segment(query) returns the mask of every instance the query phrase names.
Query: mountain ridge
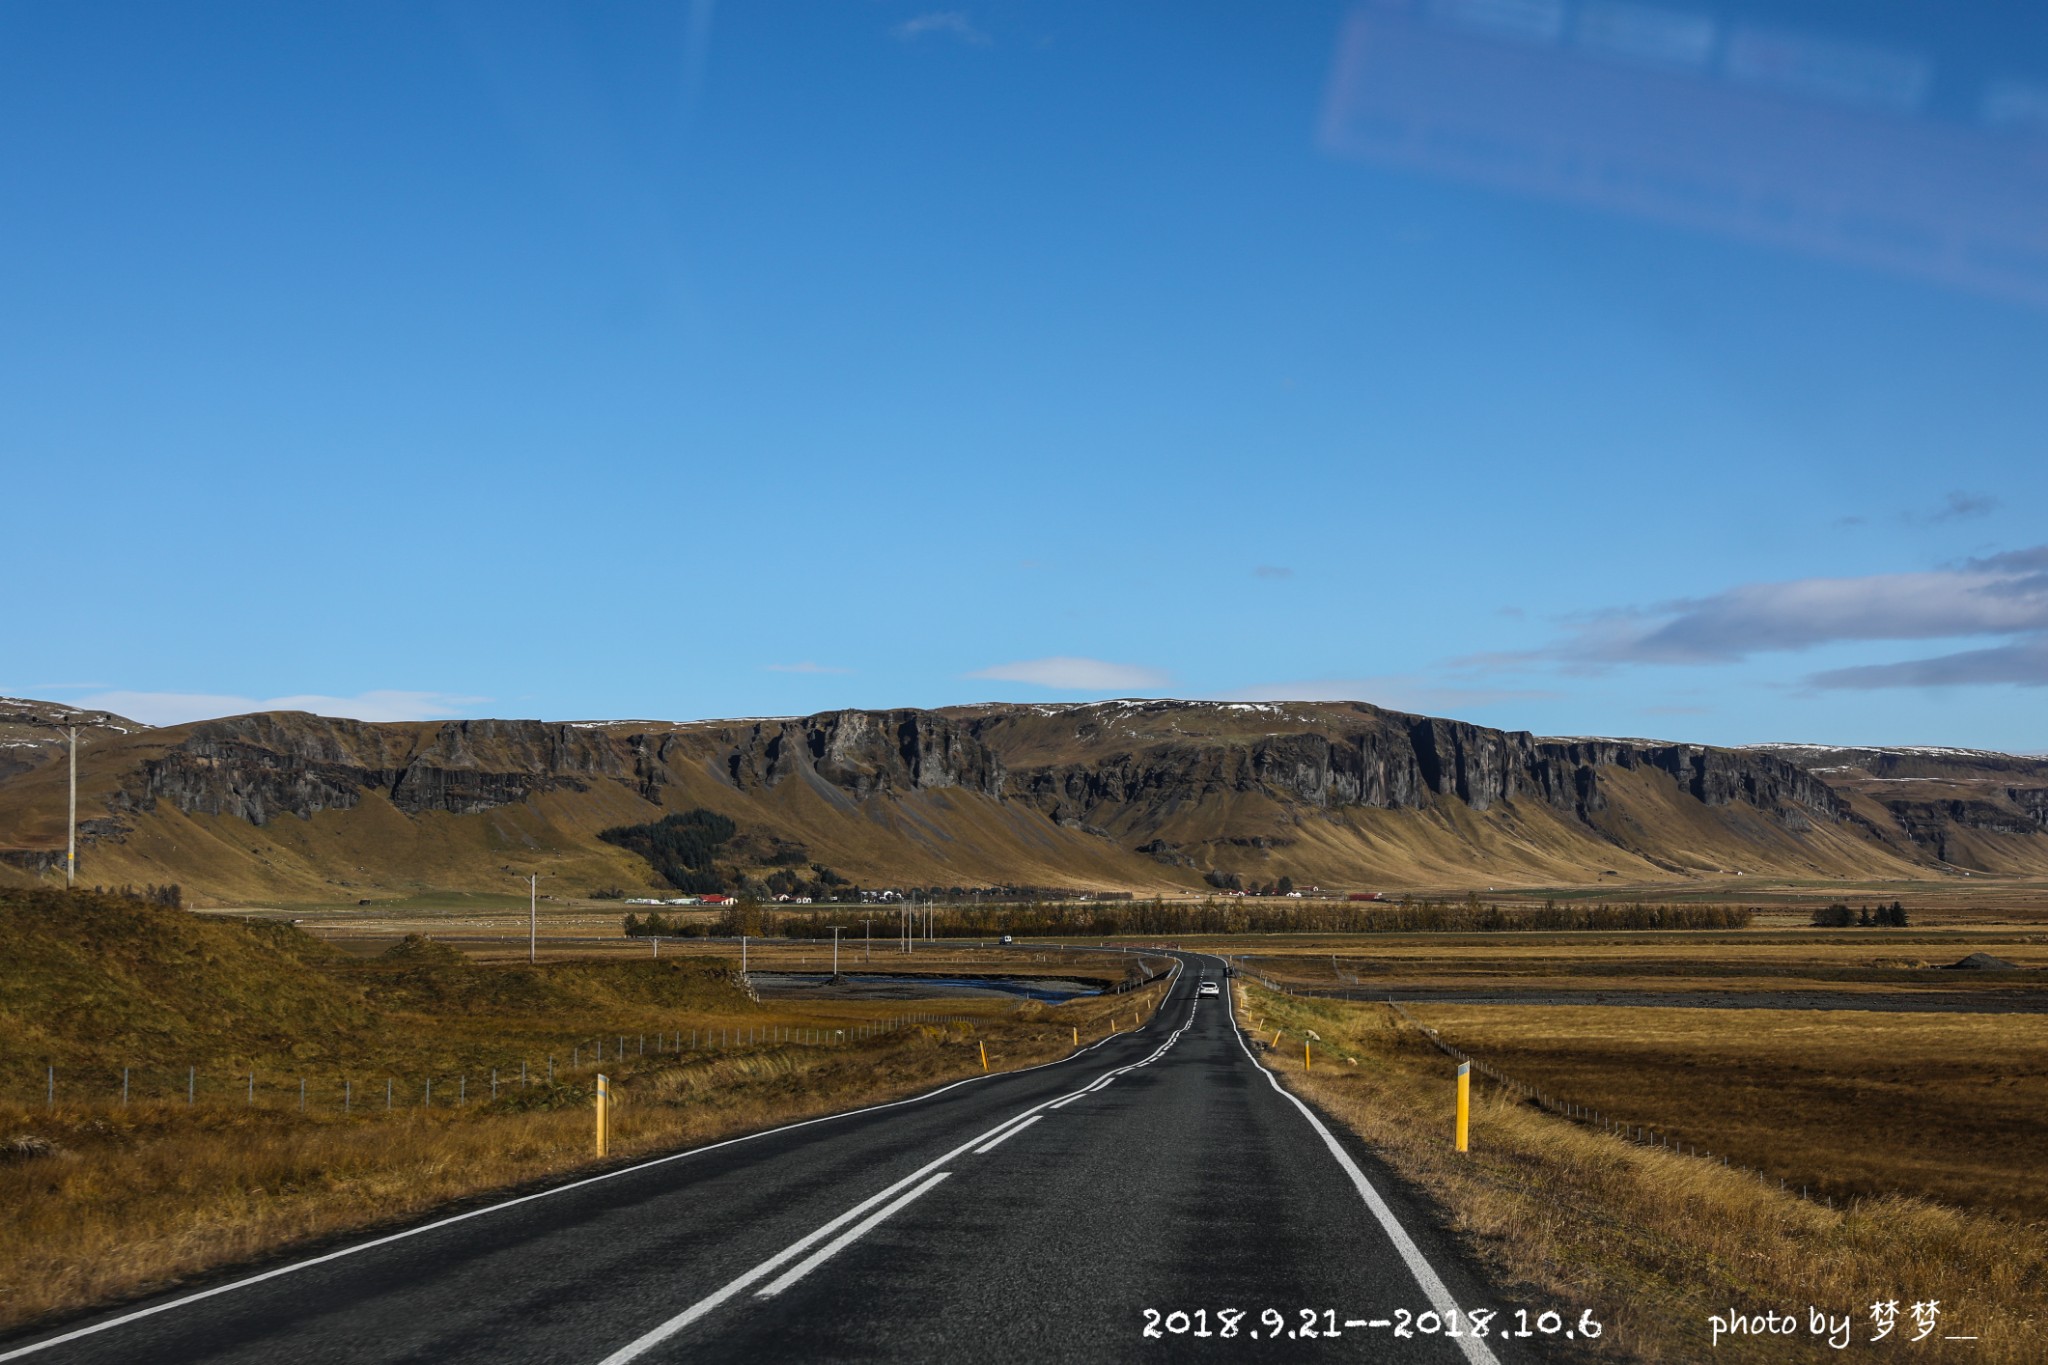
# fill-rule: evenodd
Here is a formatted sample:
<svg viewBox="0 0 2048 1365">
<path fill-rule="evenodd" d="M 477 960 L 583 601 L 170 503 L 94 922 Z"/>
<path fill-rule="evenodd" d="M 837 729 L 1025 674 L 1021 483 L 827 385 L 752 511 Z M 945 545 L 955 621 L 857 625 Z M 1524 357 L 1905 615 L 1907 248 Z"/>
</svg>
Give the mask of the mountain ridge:
<svg viewBox="0 0 2048 1365">
<path fill-rule="evenodd" d="M 1087 703 L 992 703 L 686 722 L 473 720 L 373 723 L 275 711 L 153 728 L 115 719 L 80 748 L 82 865 L 91 880 L 180 881 L 204 897 L 339 898 L 348 891 L 489 886 L 517 861 L 598 886 L 646 884 L 648 868 L 595 836 L 601 829 L 703 806 L 870 884 L 1067 885 L 1166 893 L 1202 890 L 1212 874 L 1360 886 L 1641 881 L 1764 874 L 1849 877 L 2048 871 L 2048 762 L 1985 752 L 1792 745 L 1734 747 L 1599 737 L 1543 737 L 1350 702 L 1198 702 L 1122 699 Z M 0 876 L 45 877 L 61 854 L 63 772 L 57 749 L 38 745 L 39 760 L 0 775 Z"/>
</svg>

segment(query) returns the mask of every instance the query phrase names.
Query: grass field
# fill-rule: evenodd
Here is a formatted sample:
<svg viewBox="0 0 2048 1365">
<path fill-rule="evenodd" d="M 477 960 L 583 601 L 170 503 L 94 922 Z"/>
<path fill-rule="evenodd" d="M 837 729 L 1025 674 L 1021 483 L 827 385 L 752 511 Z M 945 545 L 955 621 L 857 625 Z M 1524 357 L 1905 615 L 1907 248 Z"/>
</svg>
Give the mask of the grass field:
<svg viewBox="0 0 2048 1365">
<path fill-rule="evenodd" d="M 1896 1194 L 1930 1198 L 1972 1211 L 2048 1221 L 2048 1016 L 1840 1011 L 1416 1005 L 1408 1010 L 1453 1045 L 1546 1093 L 1716 1154 L 1836 1201 Z"/>
<path fill-rule="evenodd" d="M 2031 1363 L 2048 1324 L 2048 1243 L 2037 1154 L 2048 1147 L 2041 1105 L 2048 1040 L 2036 1019 L 1700 1010 L 1407 1007 L 1464 1050 L 1512 1075 L 1634 1123 L 1660 1123 L 1703 1156 L 1625 1141 L 1484 1082 L 1475 1087 L 1471 1153 L 1452 1151 L 1453 1065 L 1418 1028 L 1385 1005 L 1286 996 L 1240 981 L 1238 997 L 1249 1024 L 1284 1036 L 1266 1059 L 1292 1085 L 1358 1132 L 1430 1200 L 1501 1280 L 1538 1300 L 1591 1309 L 1610 1329 L 1607 1348 L 1650 1361 L 1884 1359 L 1904 1342 L 1871 1345 L 1870 1303 L 1939 1300 L 1943 1334 L 1974 1335 L 1979 1341 L 1913 1343 L 1914 1360 Z M 1806 1337 L 1711 1341 L 1713 1315 L 1814 1309 L 1854 1317 L 1855 1348 L 1844 1353 Z M 1778 1171 L 1834 1192 L 1833 1205 L 1780 1189 Z M 1305 1072 L 1298 1042 L 1313 1030 L 1317 1063 Z M 1722 1166 L 1724 1152 L 1765 1174 Z M 2022 1169 L 2026 1196 L 2007 1193 Z"/>
<path fill-rule="evenodd" d="M 1240 955 L 1262 975 L 1299 987 L 1528 993 L 1546 989 L 1654 992 L 1680 990 L 1987 991 L 2048 993 L 2048 931 L 1983 925 L 1894 929 L 1692 931 L 1459 935 L 1302 936 L 1289 939 L 1204 940 L 1204 950 Z M 1949 965 L 1977 951 L 2014 964 L 2018 973 L 1944 970 Z"/>
<path fill-rule="evenodd" d="M 668 1149 L 918 1091 L 980 1070 L 1034 1064 L 1133 1023 L 1157 1005 L 1160 986 L 1051 1004 L 975 1000 L 759 1002 L 740 986 L 732 962 L 711 954 L 488 964 L 415 937 L 364 960 L 284 924 L 202 917 L 91 896 L 0 908 L 0 1207 L 0 1327 L 12 1327 L 154 1289 L 314 1238 L 419 1215 L 448 1200 L 565 1174 L 593 1162 L 590 1098 L 599 1067 L 615 1079 L 615 1157 Z M 59 1079 L 53 1104 L 44 1089 L 51 1066 Z"/>
</svg>

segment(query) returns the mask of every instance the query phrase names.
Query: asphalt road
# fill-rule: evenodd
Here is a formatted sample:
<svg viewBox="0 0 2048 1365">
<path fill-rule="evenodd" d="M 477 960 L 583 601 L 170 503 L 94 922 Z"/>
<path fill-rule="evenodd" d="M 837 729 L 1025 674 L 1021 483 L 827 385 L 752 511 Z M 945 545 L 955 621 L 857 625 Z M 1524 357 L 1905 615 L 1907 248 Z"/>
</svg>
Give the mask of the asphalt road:
<svg viewBox="0 0 2048 1365">
<path fill-rule="evenodd" d="M 130 1308 L 0 1347 L 0 1358 L 49 1362 L 552 1362 L 849 1360 L 928 1361 L 1300 1360 L 1329 1358 L 1487 1362 L 1524 1359 L 1502 1331 L 1557 1305 L 1505 1302 L 1474 1277 L 1366 1152 L 1277 1088 L 1252 1059 L 1230 1017 L 1228 996 L 1197 998 L 1199 975 L 1220 976 L 1221 963 L 1189 954 L 1162 1010 L 1145 1028 L 1035 1070 L 979 1079 L 921 1098 L 662 1158 Z M 1472 1309 L 1498 1311 L 1484 1340 L 1472 1334 Z"/>
</svg>

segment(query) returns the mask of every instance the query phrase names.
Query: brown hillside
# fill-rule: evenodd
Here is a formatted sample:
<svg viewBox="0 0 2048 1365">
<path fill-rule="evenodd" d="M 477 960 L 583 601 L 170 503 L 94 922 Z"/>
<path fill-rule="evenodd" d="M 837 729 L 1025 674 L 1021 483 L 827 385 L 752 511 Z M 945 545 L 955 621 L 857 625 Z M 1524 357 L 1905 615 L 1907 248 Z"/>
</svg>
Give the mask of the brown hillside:
<svg viewBox="0 0 2048 1365">
<path fill-rule="evenodd" d="M 864 885 L 1020 885 L 1167 892 L 1200 890 L 1209 871 L 1350 888 L 1752 877 L 1924 877 L 1932 871 L 2048 872 L 2048 762 L 1959 751 L 1725 749 L 1637 740 L 1545 739 L 1349 703 L 1123 702 L 1079 705 L 998 705 L 741 721 L 573 723 L 492 720 L 375 724 L 275 712 L 159 729 L 103 730 L 81 752 L 82 875 L 94 882 L 177 882 L 206 900 L 333 902 L 426 890 L 516 891 L 513 874 L 550 872 L 556 894 L 652 886 L 647 862 L 598 838 L 599 831 L 701 806 L 727 815 L 754 839 L 802 845 L 802 856 Z M 63 841 L 65 765 L 44 761 L 0 779 L 0 880 L 47 879 Z"/>
</svg>

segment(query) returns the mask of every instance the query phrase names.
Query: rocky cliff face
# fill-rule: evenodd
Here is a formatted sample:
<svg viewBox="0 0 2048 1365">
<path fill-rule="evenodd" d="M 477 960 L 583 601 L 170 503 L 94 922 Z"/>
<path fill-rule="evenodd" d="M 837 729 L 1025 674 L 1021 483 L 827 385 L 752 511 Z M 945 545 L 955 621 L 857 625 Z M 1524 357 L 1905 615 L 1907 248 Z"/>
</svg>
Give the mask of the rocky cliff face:
<svg viewBox="0 0 2048 1365">
<path fill-rule="evenodd" d="M 1287 824 L 1349 809 L 1408 811 L 1455 805 L 1482 812 L 1539 806 L 1583 827 L 1589 850 L 1643 842 L 1642 782 L 1620 774 L 1655 774 L 1704 810 L 1729 810 L 1729 828 L 1757 829 L 1748 807 L 1796 836 L 1832 822 L 1885 857 L 1948 858 L 1958 831 L 2035 834 L 2048 851 L 2048 784 L 2010 785 L 2047 766 L 2020 759 L 1981 792 L 1939 782 L 1926 791 L 1877 786 L 1852 809 L 1832 751 L 1735 749 L 1621 739 L 1544 738 L 1350 703 L 1232 704 L 1161 701 L 819 713 L 809 717 L 680 725 L 482 720 L 380 725 L 286 713 L 246 716 L 105 739 L 109 822 L 87 825 L 87 836 L 114 837 L 158 805 L 258 824 L 356 807 L 374 791 L 405 813 L 475 814 L 551 792 L 583 792 L 613 782 L 655 804 L 719 804 L 719 790 L 767 794 L 793 779 L 824 793 L 843 810 L 944 789 L 1008 808 L 1005 827 L 1037 839 L 1016 817 L 1033 816 L 1105 841 L 1100 854 L 1182 876 L 1227 864 L 1239 848 L 1267 852 L 1297 842 Z M 0 775 L 0 818 L 7 790 L 36 789 L 37 831 L 50 830 L 50 774 L 31 772 L 11 782 Z M 50 837 L 40 832 L 6 855 L 25 868 L 46 854 Z"/>
<path fill-rule="evenodd" d="M 805 770 L 858 799 L 930 788 L 959 787 L 993 797 L 1002 795 L 1004 774 L 1000 758 L 968 730 L 938 713 L 901 709 L 887 712 L 839 711 L 804 718 L 757 722 L 733 735 L 723 762 L 735 787 L 772 787 Z"/>
<path fill-rule="evenodd" d="M 184 812 L 234 816 L 259 826 L 287 814 L 304 818 L 323 810 L 353 808 L 369 789 L 385 793 L 399 809 L 414 814 L 432 810 L 464 815 L 523 800 L 535 792 L 565 787 L 582 790 L 592 778 L 631 778 L 633 763 L 604 737 L 589 730 L 537 722 L 485 720 L 446 722 L 418 739 L 408 727 L 383 726 L 290 713 L 268 713 L 200 723 L 163 756 L 143 761 L 138 782 L 123 788 L 123 806 L 144 811 L 162 799 Z"/>
<path fill-rule="evenodd" d="M 1599 768 L 1647 768 L 1667 773 L 1697 801 L 1709 806 L 1723 806 L 1741 802 L 1764 810 L 1796 808 L 1830 819 L 1841 819 L 1847 812 L 1846 802 L 1823 779 L 1773 754 L 1755 750 L 1731 750 L 1679 744 L 1647 744 L 1610 740 L 1549 741 L 1539 746 L 1540 752 L 1573 769 L 1575 783 L 1596 782 Z"/>
<path fill-rule="evenodd" d="M 2007 797 L 2032 819 L 2036 825 L 2048 830 L 2048 788 L 2008 788 Z"/>
<path fill-rule="evenodd" d="M 1547 741 L 1452 721 L 1372 712 L 1348 728 L 1310 727 L 1253 736 L 1128 736 L 1079 730 L 1077 752 L 1065 761 L 1011 769 L 1004 761 L 1002 727 L 933 711 L 846 711 L 712 728 L 724 774 L 737 789 L 771 788 L 804 772 L 860 801 L 946 786 L 1033 805 L 1066 824 L 1114 807 L 1180 808 L 1220 793 L 1260 793 L 1282 802 L 1324 809 L 1347 806 L 1408 810 L 1449 798 L 1483 812 L 1503 802 L 1532 798 L 1583 817 L 1604 806 L 1599 773 L 1610 768 L 1661 770 L 1706 806 L 1746 803 L 1768 811 L 1793 806 L 1826 818 L 1840 818 L 1844 803 L 1823 781 L 1779 758 L 1749 752 L 1604 740 Z M 401 811 L 470 814 L 556 788 L 585 789 L 592 780 L 617 779 L 657 802 L 688 750 L 677 736 L 523 721 L 451 721 L 435 727 L 394 727 L 281 712 L 202 723 L 162 756 L 145 761 L 130 808 L 166 799 L 182 811 L 234 816 L 254 823 L 355 806 L 367 790 L 383 791 Z"/>
<path fill-rule="evenodd" d="M 1607 805 L 1599 782 L 1602 769 L 1651 769 L 1669 774 L 1692 798 L 1712 807 L 1742 802 L 1769 811 L 1794 811 L 1828 819 L 1842 818 L 1846 803 L 1823 781 L 1772 755 L 1680 745 L 1647 745 L 1622 741 L 1553 741 L 1451 721 L 1380 713 L 1335 734 L 1315 728 L 1233 740 L 1176 737 L 1133 746 L 1116 745 L 1101 757 L 1018 769 L 1006 794 L 1038 804 L 1066 823 L 1108 806 L 1190 803 L 1217 793 L 1259 793 L 1283 802 L 1325 809 L 1346 806 L 1412 810 L 1448 798 L 1483 812 L 1505 802 L 1532 798 L 1583 819 Z"/>
</svg>

